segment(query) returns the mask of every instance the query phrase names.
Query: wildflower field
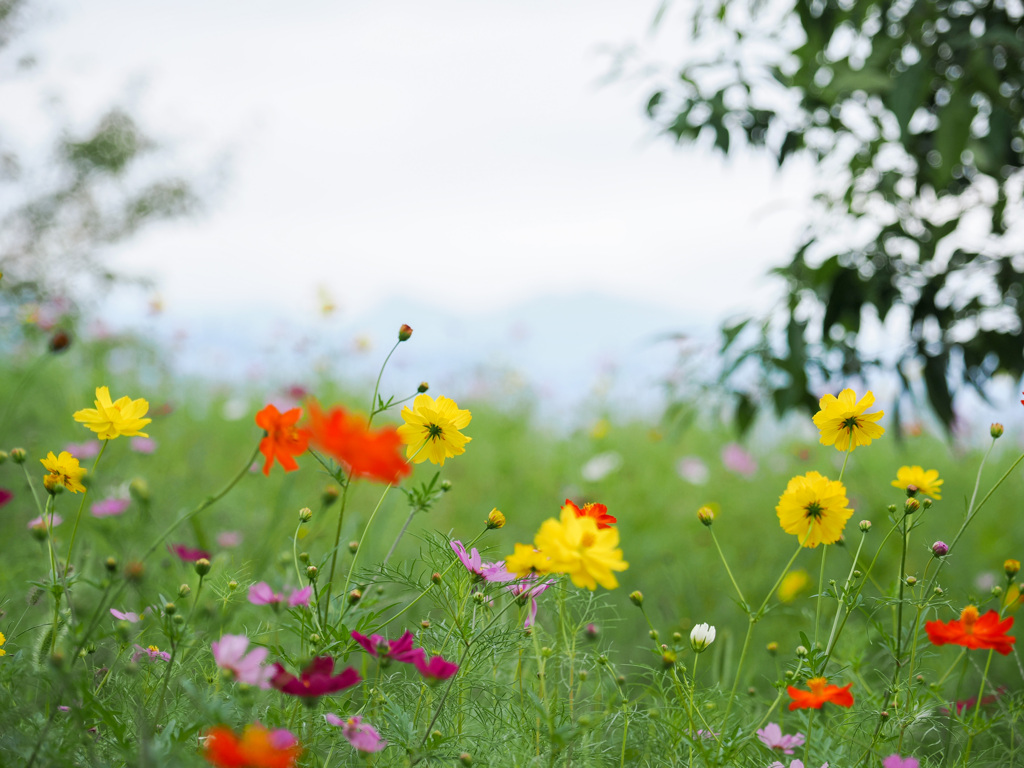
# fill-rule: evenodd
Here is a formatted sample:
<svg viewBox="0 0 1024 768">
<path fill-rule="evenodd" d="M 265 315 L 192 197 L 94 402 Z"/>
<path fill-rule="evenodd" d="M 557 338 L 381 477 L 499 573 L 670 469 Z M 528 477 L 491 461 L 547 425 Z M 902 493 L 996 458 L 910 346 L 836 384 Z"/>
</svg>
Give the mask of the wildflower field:
<svg viewBox="0 0 1024 768">
<path fill-rule="evenodd" d="M 374 391 L 352 391 L 325 380 L 233 389 L 174 379 L 142 351 L 86 342 L 55 351 L 30 340 L 9 353 L 0 372 L 0 523 L 4 555 L 0 581 L 0 686 L 5 704 L 0 749 L 2 766 L 666 766 L 888 768 L 1024 765 L 1024 669 L 1016 643 L 1024 437 L 993 423 L 984 446 L 954 445 L 926 431 L 898 439 L 888 404 L 862 389 L 836 388 L 802 426 L 746 447 L 709 413 L 685 429 L 598 413 L 570 434 L 547 429 L 527 407 L 481 402 L 422 383 L 381 376 Z M 402 325 L 388 359 L 417 339 Z"/>
</svg>

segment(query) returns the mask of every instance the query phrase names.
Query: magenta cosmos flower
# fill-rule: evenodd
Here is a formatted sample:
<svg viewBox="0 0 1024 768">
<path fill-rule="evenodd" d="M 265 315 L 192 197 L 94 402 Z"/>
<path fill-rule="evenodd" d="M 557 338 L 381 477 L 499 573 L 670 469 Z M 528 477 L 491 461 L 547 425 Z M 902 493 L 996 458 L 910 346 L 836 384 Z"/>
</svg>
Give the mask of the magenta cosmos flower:
<svg viewBox="0 0 1024 768">
<path fill-rule="evenodd" d="M 883 768 L 919 768 L 919 761 L 912 757 L 903 758 L 898 754 L 892 754 L 883 760 Z"/>
<path fill-rule="evenodd" d="M 769 723 L 765 728 L 757 730 L 756 734 L 762 743 L 769 748 L 775 750 L 780 750 L 787 755 L 791 755 L 795 753 L 795 748 L 804 744 L 805 738 L 804 734 L 797 733 L 790 735 L 783 735 L 780 725 L 773 723 Z"/>
<path fill-rule="evenodd" d="M 427 662 L 426 655 L 421 648 L 421 655 L 414 660 L 414 665 L 427 682 L 432 685 L 452 677 L 459 669 L 458 665 L 447 661 L 440 656 L 434 656 Z"/>
<path fill-rule="evenodd" d="M 505 582 L 514 580 L 516 576 L 508 572 L 503 563 L 484 563 L 478 550 L 474 548 L 468 553 L 461 541 L 454 540 L 449 543 L 461 562 L 476 580 L 482 580 L 492 582 Z"/>
<path fill-rule="evenodd" d="M 334 659 L 328 656 L 321 656 L 313 659 L 297 678 L 288 672 L 278 663 L 273 664 L 272 686 L 285 693 L 306 698 L 311 698 L 338 692 L 361 682 L 361 677 L 353 667 L 347 667 L 338 675 L 333 675 Z"/>
<path fill-rule="evenodd" d="M 375 634 L 368 637 L 356 631 L 350 633 L 351 637 L 373 657 L 381 659 L 382 662 L 395 661 L 406 663 L 414 663 L 418 659 L 422 659 L 426 653 L 421 649 L 413 648 L 414 636 L 408 629 L 398 640 L 388 641 L 382 636 Z"/>
<path fill-rule="evenodd" d="M 384 749 L 388 742 L 382 739 L 380 735 L 372 725 L 363 722 L 361 716 L 354 716 L 346 720 L 331 713 L 323 715 L 328 724 L 342 728 L 342 734 L 356 750 L 365 753 L 371 753 L 378 752 Z"/>
<path fill-rule="evenodd" d="M 168 544 L 168 550 L 179 557 L 182 561 L 193 562 L 203 559 L 211 560 L 211 554 L 204 550 L 197 548 L 192 548 L 182 544 Z"/>
<path fill-rule="evenodd" d="M 271 688 L 270 681 L 276 672 L 273 668 L 262 666 L 268 654 L 267 648 L 257 647 L 246 653 L 250 642 L 249 637 L 242 635 L 225 635 L 218 641 L 214 641 L 211 646 L 215 661 L 220 668 L 229 671 L 237 681 L 265 689 Z"/>
<path fill-rule="evenodd" d="M 156 646 L 143 647 L 134 643 L 135 652 L 131 658 L 131 662 L 136 662 L 143 657 L 148 657 L 149 661 L 154 661 L 158 659 L 166 661 L 170 661 L 170 654 L 159 650 Z"/>
<path fill-rule="evenodd" d="M 790 763 L 789 768 L 804 768 L 804 764 L 800 759 L 795 759 Z M 786 766 L 781 762 L 775 761 L 767 768 L 786 768 Z M 820 768 L 829 768 L 829 763 L 825 762 Z"/>
<path fill-rule="evenodd" d="M 528 629 L 534 624 L 538 608 L 536 597 L 554 584 L 554 580 L 541 581 L 535 576 L 528 576 L 506 587 L 520 605 L 524 605 L 528 599 L 530 604 L 527 616 L 524 622 L 524 629 Z"/>
<path fill-rule="evenodd" d="M 13 493 L 6 489 L 0 487 L 0 507 L 2 507 L 10 501 L 13 497 Z"/>
</svg>

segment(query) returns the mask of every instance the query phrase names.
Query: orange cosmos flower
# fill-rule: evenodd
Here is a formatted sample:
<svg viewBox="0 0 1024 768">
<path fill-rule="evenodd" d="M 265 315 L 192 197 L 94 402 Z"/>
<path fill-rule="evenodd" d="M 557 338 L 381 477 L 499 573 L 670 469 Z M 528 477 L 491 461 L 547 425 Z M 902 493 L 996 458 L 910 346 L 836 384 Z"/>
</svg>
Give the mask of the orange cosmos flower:
<svg viewBox="0 0 1024 768">
<path fill-rule="evenodd" d="M 364 477 L 384 483 L 394 483 L 411 473 L 411 468 L 401 456 L 398 449 L 404 444 L 395 427 L 387 426 L 372 431 L 361 416 L 349 413 L 339 406 L 335 406 L 327 413 L 322 412 L 316 402 L 311 402 L 309 406 L 310 414 L 309 430 L 312 442 L 347 468 L 354 477 Z"/>
<path fill-rule="evenodd" d="M 828 684 L 826 677 L 810 678 L 807 683 L 810 690 L 806 691 L 791 686 L 787 687 L 787 691 L 793 700 L 789 705 L 789 710 L 803 709 L 808 708 L 819 709 L 826 703 L 833 703 L 839 706 L 848 707 L 853 706 L 853 697 L 849 690 L 853 683 L 841 687 Z"/>
<path fill-rule="evenodd" d="M 1006 634 L 1014 622 L 1014 617 L 1009 617 L 1000 621 L 998 612 L 991 610 L 981 617 L 976 606 L 970 605 L 963 609 L 960 619 L 946 623 L 939 621 L 926 622 L 925 628 L 932 643 L 936 645 L 954 644 L 976 649 L 987 649 L 994 650 L 1003 655 L 1010 655 L 1015 638 Z"/>
<path fill-rule="evenodd" d="M 210 763 L 221 768 L 293 768 L 296 760 L 302 751 L 294 736 L 287 730 L 270 731 L 257 722 L 246 727 L 241 738 L 237 737 L 231 729 L 225 726 L 216 726 L 209 731 L 205 740 L 204 755 Z"/>
<path fill-rule="evenodd" d="M 255 421 L 266 433 L 260 444 L 259 449 L 267 459 L 262 472 L 268 476 L 275 457 L 286 472 L 296 470 L 298 466 L 293 457 L 302 454 L 307 448 L 309 436 L 307 430 L 297 429 L 296 424 L 301 415 L 301 409 L 293 408 L 281 414 L 275 406 L 271 404 L 256 414 Z"/>
<path fill-rule="evenodd" d="M 562 509 L 569 509 L 574 512 L 577 518 L 588 517 L 593 518 L 597 524 L 598 529 L 607 529 L 617 522 L 616 518 L 608 514 L 606 505 L 595 503 L 587 503 L 581 508 L 577 507 L 573 502 L 567 499 Z"/>
</svg>

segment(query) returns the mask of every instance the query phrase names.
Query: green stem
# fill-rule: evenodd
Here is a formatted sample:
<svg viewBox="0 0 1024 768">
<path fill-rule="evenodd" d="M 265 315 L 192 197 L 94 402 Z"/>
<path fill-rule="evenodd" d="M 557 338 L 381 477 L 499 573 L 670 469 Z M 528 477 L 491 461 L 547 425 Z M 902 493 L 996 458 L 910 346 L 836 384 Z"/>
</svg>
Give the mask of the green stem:
<svg viewBox="0 0 1024 768">
<path fill-rule="evenodd" d="M 749 606 L 736 580 L 733 575 L 723 551 L 720 546 L 715 535 L 713 527 L 709 526 L 709 530 L 714 544 L 732 584 L 736 591 L 745 610 L 748 610 Z"/>
<path fill-rule="evenodd" d="M 822 555 L 819 576 L 819 582 L 816 603 L 814 631 L 813 645 L 816 649 L 818 645 L 818 636 L 821 610 L 822 596 L 824 588 L 826 557 L 829 545 L 823 543 L 822 550 Z"/>
<path fill-rule="evenodd" d="M 367 424 L 368 429 L 372 423 L 374 416 L 378 413 L 383 411 L 383 408 L 378 411 L 377 407 L 379 388 L 383 373 L 390 358 L 401 342 L 399 339 L 389 352 L 384 361 L 380 369 L 376 382 Z"/>
<path fill-rule="evenodd" d="M 987 658 L 978 692 L 969 735 L 963 758 L 963 766 L 967 766 L 972 747 L 973 739 L 977 732 L 977 725 L 983 696 L 989 670 L 994 651 L 990 648 Z"/>
<path fill-rule="evenodd" d="M 76 537 L 77 532 L 88 493 L 88 488 L 86 488 L 81 497 L 80 503 L 72 533 L 66 558 L 65 575 L 65 585 L 66 581 L 67 565 L 70 565 L 72 552 Z M 95 460 L 92 468 L 89 473 L 92 478 L 107 446 L 108 440 L 103 440 L 101 449 Z"/>
<path fill-rule="evenodd" d="M 343 595 L 348 593 L 348 589 L 360 554 L 364 547 L 362 546 L 371 527 L 377 513 L 380 509 L 384 500 L 394 483 L 389 483 L 385 488 L 381 496 L 373 510 L 369 518 L 359 539 L 359 545 L 354 553 L 342 592 Z M 346 608 L 342 608 L 343 616 Z"/>
<path fill-rule="evenodd" d="M 693 717 L 692 713 L 693 709 L 694 695 L 696 684 L 696 673 L 697 663 L 700 653 L 694 653 L 694 658 L 691 676 L 690 693 L 689 697 L 687 714 L 690 730 L 690 734 L 693 739 L 699 738 L 695 732 L 693 726 Z M 692 768 L 694 751 L 694 745 L 690 745 L 688 766 Z"/>
<path fill-rule="evenodd" d="M 831 655 L 834 644 L 838 639 L 837 633 L 840 617 L 843 611 L 844 603 L 843 598 L 837 592 L 837 611 L 826 646 L 826 664 Z M 867 531 L 863 532 L 851 565 L 850 571 L 844 583 L 843 590 L 844 596 L 848 591 L 852 582 L 854 573 L 866 538 Z M 824 666 L 821 671 L 824 672 Z"/>
</svg>

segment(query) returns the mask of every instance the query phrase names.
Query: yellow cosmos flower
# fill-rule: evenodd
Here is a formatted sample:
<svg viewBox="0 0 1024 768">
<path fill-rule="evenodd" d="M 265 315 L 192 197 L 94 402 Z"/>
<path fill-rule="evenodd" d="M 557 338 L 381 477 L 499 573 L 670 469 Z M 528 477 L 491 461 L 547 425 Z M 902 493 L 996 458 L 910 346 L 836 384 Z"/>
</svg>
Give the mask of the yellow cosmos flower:
<svg viewBox="0 0 1024 768">
<path fill-rule="evenodd" d="M 95 409 L 83 409 L 74 413 L 74 419 L 96 433 L 99 439 L 106 440 L 122 436 L 136 436 L 149 437 L 140 430 L 153 420 L 142 418 L 147 412 L 149 405 L 145 399 L 137 399 L 133 400 L 125 395 L 112 403 L 108 387 L 98 387 L 96 391 Z"/>
<path fill-rule="evenodd" d="M 936 500 L 941 500 L 940 487 L 944 481 L 940 479 L 938 471 L 933 469 L 925 471 L 922 466 L 901 466 L 897 473 L 897 479 L 890 484 L 895 487 L 905 490 L 909 486 L 913 485 L 922 493 Z"/>
<path fill-rule="evenodd" d="M 550 572 L 568 574 L 576 586 L 594 590 L 598 584 L 609 590 L 617 587 L 618 583 L 613 571 L 625 571 L 629 564 L 622 560 L 622 550 L 618 549 L 619 535 L 617 528 L 611 527 L 600 529 L 593 518 L 576 516 L 573 510 L 567 506 L 561 510 L 560 520 L 548 519 L 542 525 L 535 538 L 536 548 L 551 558 Z"/>
<path fill-rule="evenodd" d="M 514 547 L 514 554 L 507 557 L 505 561 L 506 570 L 518 577 L 524 577 L 530 575 L 539 575 L 551 573 L 551 560 L 546 554 L 536 549 L 531 545 L 516 543 Z"/>
<path fill-rule="evenodd" d="M 3 633 L 0 631 L 0 656 L 6 655 L 6 651 L 1 647 L 6 643 L 6 639 Z"/>
<path fill-rule="evenodd" d="M 820 543 L 831 544 L 839 539 L 847 521 L 852 516 L 853 510 L 847 507 L 846 490 L 841 482 L 830 480 L 814 470 L 802 476 L 792 477 L 776 508 L 782 528 L 788 533 L 797 535 L 803 546 L 813 548 Z"/>
<path fill-rule="evenodd" d="M 778 589 L 777 594 L 781 602 L 786 603 L 790 603 L 802 592 L 806 589 L 811 582 L 809 575 L 805 569 L 799 569 L 787 573 L 782 580 Z"/>
<path fill-rule="evenodd" d="M 414 399 L 412 408 L 404 407 L 401 414 L 405 424 L 398 427 L 397 432 L 407 446 L 407 457 L 417 464 L 429 459 L 433 463 L 443 466 L 445 459 L 464 453 L 465 445 L 472 439 L 461 434 L 460 430 L 465 428 L 471 421 L 470 410 L 459 409 L 455 401 L 443 396 L 436 398 L 421 393 Z"/>
<path fill-rule="evenodd" d="M 820 411 L 813 416 L 813 421 L 820 431 L 820 443 L 824 445 L 835 445 L 837 450 L 842 451 L 870 444 L 871 440 L 879 438 L 884 432 L 884 428 L 875 423 L 884 415 L 884 410 L 873 413 L 863 412 L 874 403 L 874 394 L 869 390 L 858 402 L 853 389 L 843 389 L 838 397 L 826 393 L 819 401 Z"/>
<path fill-rule="evenodd" d="M 87 471 L 79 466 L 79 461 L 67 451 L 63 451 L 56 457 L 53 452 L 49 452 L 47 458 L 40 460 L 49 474 L 44 477 L 44 486 L 51 491 L 58 485 L 62 485 L 73 493 L 84 492 L 85 488 L 80 482 Z"/>
</svg>

